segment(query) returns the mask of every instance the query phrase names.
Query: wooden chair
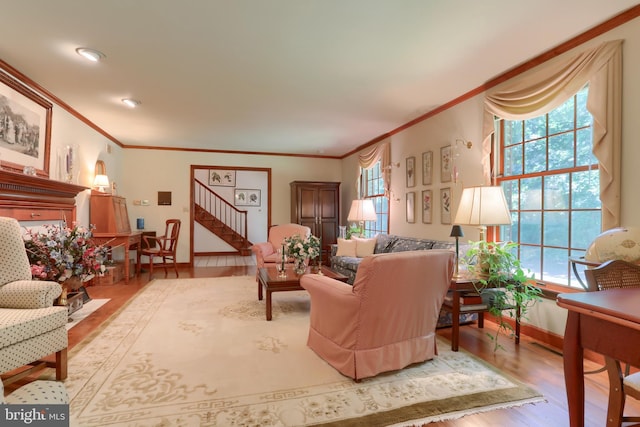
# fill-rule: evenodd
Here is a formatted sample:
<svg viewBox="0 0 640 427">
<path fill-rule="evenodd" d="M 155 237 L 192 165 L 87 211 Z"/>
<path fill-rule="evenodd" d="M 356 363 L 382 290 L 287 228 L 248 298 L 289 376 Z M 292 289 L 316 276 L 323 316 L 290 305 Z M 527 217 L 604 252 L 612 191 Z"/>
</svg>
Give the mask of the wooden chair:
<svg viewBox="0 0 640 427">
<path fill-rule="evenodd" d="M 640 422 L 640 416 L 624 416 L 624 410 L 625 400 L 627 395 L 640 400 L 640 372 L 629 375 L 629 365 L 623 374 L 620 362 L 610 357 L 605 357 L 605 366 L 609 379 L 609 399 L 607 417 L 607 426 L 621 426 L 622 422 Z M 640 265 L 634 264 L 621 260 L 611 260 L 595 268 L 585 270 L 588 287 L 587 291 L 603 291 L 616 288 L 640 288 Z"/>
<path fill-rule="evenodd" d="M 165 269 L 165 278 L 168 273 L 167 266 L 167 260 L 172 261 L 176 277 L 179 276 L 176 263 L 176 253 L 181 223 L 180 219 L 168 219 L 166 222 L 165 234 L 161 236 L 142 236 L 146 244 L 146 248 L 141 251 L 141 255 L 149 256 L 149 265 L 150 277 L 154 276 L 153 275 L 154 257 L 162 257 L 162 267 Z"/>
</svg>

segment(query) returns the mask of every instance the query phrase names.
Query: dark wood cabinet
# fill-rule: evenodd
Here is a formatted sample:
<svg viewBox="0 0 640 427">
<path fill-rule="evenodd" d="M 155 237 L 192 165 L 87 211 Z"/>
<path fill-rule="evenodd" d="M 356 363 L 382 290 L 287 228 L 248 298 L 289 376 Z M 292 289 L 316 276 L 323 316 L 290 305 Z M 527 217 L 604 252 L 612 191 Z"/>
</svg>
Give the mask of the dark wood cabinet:
<svg viewBox="0 0 640 427">
<path fill-rule="evenodd" d="M 340 182 L 326 182 L 294 181 L 290 183 L 291 189 L 291 222 L 296 223 L 310 227 L 312 234 L 322 239 L 322 246 L 323 252 L 322 259 L 326 261 L 331 245 L 337 243 L 338 229 L 340 221 L 339 206 L 340 199 L 339 192 Z"/>
</svg>

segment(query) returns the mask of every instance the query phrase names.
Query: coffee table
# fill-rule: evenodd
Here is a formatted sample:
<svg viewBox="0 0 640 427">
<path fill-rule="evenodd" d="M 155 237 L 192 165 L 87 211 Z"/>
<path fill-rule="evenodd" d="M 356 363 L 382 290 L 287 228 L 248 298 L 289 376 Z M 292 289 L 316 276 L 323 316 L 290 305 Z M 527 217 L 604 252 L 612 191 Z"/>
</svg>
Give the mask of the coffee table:
<svg viewBox="0 0 640 427">
<path fill-rule="evenodd" d="M 287 266 L 286 271 L 286 277 L 279 277 L 275 266 L 271 267 L 258 268 L 258 299 L 263 300 L 263 286 L 266 292 L 266 321 L 272 320 L 272 298 L 271 293 L 276 292 L 304 290 L 300 285 L 300 277 L 303 275 L 297 275 L 293 270 L 293 266 Z M 348 277 L 336 272 L 325 266 L 321 266 L 321 271 L 324 276 L 345 282 L 348 280 Z M 309 266 L 304 274 L 314 274 Z"/>
</svg>

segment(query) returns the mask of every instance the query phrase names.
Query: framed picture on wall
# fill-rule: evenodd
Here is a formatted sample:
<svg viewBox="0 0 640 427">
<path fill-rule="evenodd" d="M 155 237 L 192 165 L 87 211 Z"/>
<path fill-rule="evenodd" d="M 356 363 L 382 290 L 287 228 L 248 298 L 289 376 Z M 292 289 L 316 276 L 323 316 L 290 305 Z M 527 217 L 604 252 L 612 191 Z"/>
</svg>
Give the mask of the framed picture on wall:
<svg viewBox="0 0 640 427">
<path fill-rule="evenodd" d="M 236 170 L 209 169 L 209 186 L 226 186 L 235 187 L 236 183 Z"/>
<path fill-rule="evenodd" d="M 422 185 L 430 185 L 432 182 L 433 166 L 432 168 L 433 160 L 433 151 L 428 151 L 423 153 L 422 154 Z"/>
<path fill-rule="evenodd" d="M 432 207 L 433 203 L 432 198 L 432 190 L 422 190 L 422 222 L 426 224 L 432 224 Z"/>
<path fill-rule="evenodd" d="M 409 223 L 414 223 L 415 221 L 414 212 L 415 214 L 415 192 L 408 192 L 406 195 L 406 221 Z"/>
<path fill-rule="evenodd" d="M 441 224 L 451 224 L 451 187 L 447 187 L 440 190 L 441 214 Z"/>
<path fill-rule="evenodd" d="M 4 73 L 0 73 L 0 160 L 2 168 L 17 172 L 49 177 L 52 108 L 52 104 L 44 98 Z"/>
<path fill-rule="evenodd" d="M 416 184 L 415 172 L 416 167 L 415 166 L 416 160 L 414 156 L 406 158 L 406 184 L 407 188 L 410 188 L 415 186 Z"/>
<path fill-rule="evenodd" d="M 234 205 L 239 206 L 261 206 L 261 191 L 257 189 L 234 189 Z"/>
<path fill-rule="evenodd" d="M 441 175 L 441 182 L 445 183 L 446 182 L 450 182 L 452 178 L 452 166 L 453 162 L 452 155 L 452 149 L 450 145 L 448 146 L 442 147 L 440 151 L 441 153 L 440 157 L 441 157 L 440 165 Z"/>
</svg>

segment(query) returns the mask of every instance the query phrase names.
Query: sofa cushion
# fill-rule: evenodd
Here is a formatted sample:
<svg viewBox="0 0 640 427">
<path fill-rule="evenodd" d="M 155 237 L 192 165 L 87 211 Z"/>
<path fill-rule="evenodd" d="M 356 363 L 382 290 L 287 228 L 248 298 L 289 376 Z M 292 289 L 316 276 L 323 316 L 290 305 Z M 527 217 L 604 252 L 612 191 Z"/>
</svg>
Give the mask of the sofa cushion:
<svg viewBox="0 0 640 427">
<path fill-rule="evenodd" d="M 46 308 L 32 309 L 0 309 L 0 349 L 49 332 L 66 325 L 68 318 L 68 309 L 63 306 L 54 306 Z"/>
<path fill-rule="evenodd" d="M 402 252 L 406 251 L 427 250 L 432 249 L 434 242 L 433 240 L 425 239 L 421 239 L 406 237 L 400 237 L 395 240 L 391 246 L 388 251 L 391 252 Z"/>
<path fill-rule="evenodd" d="M 364 239 L 366 238 L 353 238 L 356 242 L 356 257 L 361 258 L 368 256 L 373 255 L 376 243 L 376 238 Z"/>
<path fill-rule="evenodd" d="M 384 234 L 378 234 L 376 237 L 376 243 L 374 253 L 387 253 L 391 251 L 390 249 L 398 238 L 398 237 L 394 235 Z"/>
<path fill-rule="evenodd" d="M 336 255 L 337 256 L 352 257 L 356 257 L 356 248 L 357 242 L 354 240 L 348 240 L 339 238 L 337 239 L 338 247 Z"/>
</svg>

